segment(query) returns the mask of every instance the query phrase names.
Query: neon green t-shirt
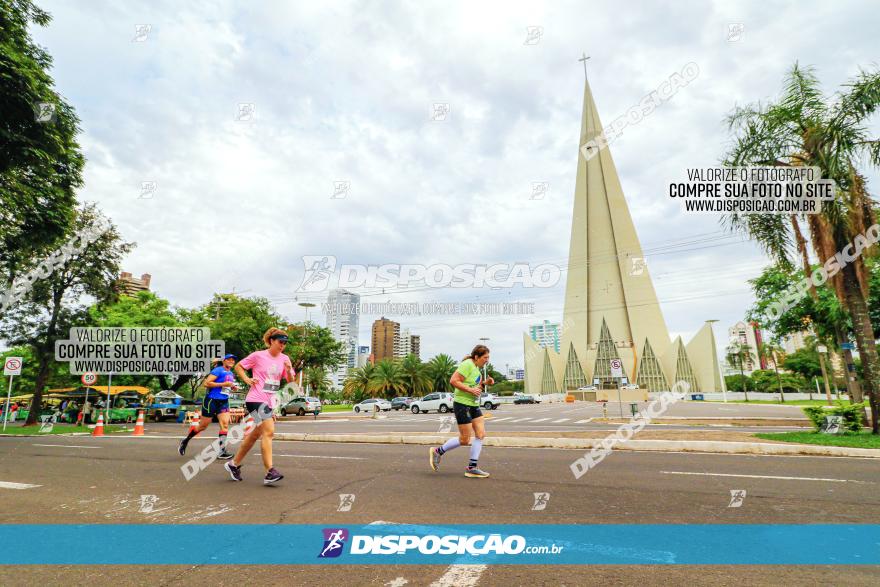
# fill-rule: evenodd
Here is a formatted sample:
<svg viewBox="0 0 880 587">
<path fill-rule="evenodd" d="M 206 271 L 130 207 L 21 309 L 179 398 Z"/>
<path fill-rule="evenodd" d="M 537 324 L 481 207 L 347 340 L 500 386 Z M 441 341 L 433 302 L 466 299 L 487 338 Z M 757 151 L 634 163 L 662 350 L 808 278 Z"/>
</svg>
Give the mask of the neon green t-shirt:
<svg viewBox="0 0 880 587">
<path fill-rule="evenodd" d="M 464 378 L 464 384 L 469 387 L 476 387 L 481 380 L 482 373 L 480 369 L 474 364 L 473 360 L 469 358 L 461 362 L 457 368 L 456 372 L 461 374 Z M 456 389 L 454 396 L 454 401 L 469 406 L 479 406 L 477 397 L 472 394 Z"/>
</svg>

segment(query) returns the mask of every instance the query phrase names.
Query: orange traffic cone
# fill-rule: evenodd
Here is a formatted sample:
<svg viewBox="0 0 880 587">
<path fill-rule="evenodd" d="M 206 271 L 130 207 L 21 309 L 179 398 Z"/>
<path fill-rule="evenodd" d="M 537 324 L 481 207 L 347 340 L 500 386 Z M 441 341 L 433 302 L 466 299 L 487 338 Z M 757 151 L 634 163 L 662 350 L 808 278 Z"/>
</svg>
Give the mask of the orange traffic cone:
<svg viewBox="0 0 880 587">
<path fill-rule="evenodd" d="M 244 435 L 246 436 L 252 432 L 256 426 L 254 419 L 249 413 L 242 418 Z"/>
<path fill-rule="evenodd" d="M 135 427 L 132 436 L 144 436 L 144 411 L 139 409 Z"/>
<path fill-rule="evenodd" d="M 200 421 L 200 412 L 195 412 L 191 420 L 191 425 L 188 432 L 194 432 L 198 429 Z"/>
<path fill-rule="evenodd" d="M 92 432 L 92 436 L 96 437 L 99 436 L 104 436 L 104 424 L 103 413 L 99 413 L 98 417 L 98 421 L 95 427 Z"/>
</svg>

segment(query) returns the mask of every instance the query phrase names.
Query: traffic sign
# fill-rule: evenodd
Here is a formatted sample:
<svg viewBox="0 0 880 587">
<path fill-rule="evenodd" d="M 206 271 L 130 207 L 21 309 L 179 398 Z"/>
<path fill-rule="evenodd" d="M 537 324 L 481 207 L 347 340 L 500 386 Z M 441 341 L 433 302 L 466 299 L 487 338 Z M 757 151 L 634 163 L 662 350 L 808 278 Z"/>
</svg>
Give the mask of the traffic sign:
<svg viewBox="0 0 880 587">
<path fill-rule="evenodd" d="M 617 378 L 623 377 L 622 361 L 619 359 L 610 359 L 611 377 L 619 377 Z"/>
<path fill-rule="evenodd" d="M 81 377 L 82 382 L 85 386 L 89 386 L 94 385 L 97 381 L 98 377 L 96 373 L 92 372 L 85 372 Z"/>
<path fill-rule="evenodd" d="M 855 344 L 851 342 L 845 342 L 840 345 L 841 349 L 846 350 L 855 350 Z"/>
<path fill-rule="evenodd" d="M 4 376 L 20 376 L 22 367 L 23 361 L 22 357 L 7 357 L 5 361 L 4 368 Z"/>
</svg>

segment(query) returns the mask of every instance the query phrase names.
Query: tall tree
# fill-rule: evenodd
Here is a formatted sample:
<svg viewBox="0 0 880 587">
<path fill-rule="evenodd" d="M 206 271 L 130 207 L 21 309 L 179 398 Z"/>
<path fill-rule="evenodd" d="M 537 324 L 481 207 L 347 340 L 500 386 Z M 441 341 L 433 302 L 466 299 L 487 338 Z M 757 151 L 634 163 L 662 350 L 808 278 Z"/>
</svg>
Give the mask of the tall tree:
<svg viewBox="0 0 880 587">
<path fill-rule="evenodd" d="M 384 397 L 388 399 L 397 395 L 405 395 L 407 388 L 403 371 L 400 365 L 397 361 L 390 359 L 383 359 L 376 364 L 371 377 L 368 387 L 368 391 L 375 397 Z"/>
<path fill-rule="evenodd" d="M 374 366 L 368 363 L 363 366 L 351 370 L 343 384 L 343 394 L 346 399 L 354 403 L 358 403 L 364 399 L 369 395 L 369 389 L 373 376 Z"/>
<path fill-rule="evenodd" d="M 84 159 L 76 140 L 79 122 L 73 108 L 56 92 L 50 72 L 52 57 L 34 42 L 29 31 L 30 26 L 46 27 L 52 18 L 30 0 L 0 0 L 0 113 L 0 202 L 0 286 L 8 286 L 30 260 L 45 253 L 65 235 L 74 216 L 76 204 L 75 191 L 83 184 L 82 173 Z"/>
<path fill-rule="evenodd" d="M 458 364 L 451 356 L 441 353 L 431 359 L 427 364 L 428 375 L 432 381 L 433 385 L 433 390 L 437 392 L 451 392 L 453 388 L 449 382 L 456 369 Z"/>
<path fill-rule="evenodd" d="M 870 134 L 870 119 L 880 106 L 880 71 L 861 71 L 832 102 L 824 97 L 818 80 L 811 69 L 804 69 L 795 64 L 786 77 L 782 98 L 764 105 L 737 107 L 727 121 L 736 135 L 733 146 L 724 158 L 725 164 L 737 166 L 760 165 L 819 167 L 823 178 L 835 180 L 838 189 L 833 201 L 823 201 L 821 213 L 801 216 L 764 215 L 760 214 L 732 215 L 727 218 L 729 226 L 746 233 L 759 242 L 768 254 L 786 267 L 792 266 L 792 253 L 796 253 L 805 271 L 810 271 L 807 243 L 801 224 L 805 224 L 814 250 L 823 264 L 853 242 L 875 222 L 874 204 L 867 192 L 864 178 L 856 162 L 866 160 L 875 166 L 880 165 L 880 140 Z M 844 265 L 829 281 L 841 303 L 851 316 L 865 375 L 865 387 L 870 400 L 874 434 L 880 433 L 880 363 L 874 337 L 874 331 L 865 298 L 868 290 L 867 275 L 863 257 L 858 257 Z"/>
<path fill-rule="evenodd" d="M 733 342 L 726 348 L 726 361 L 732 366 L 739 368 L 743 381 L 743 391 L 745 394 L 745 401 L 749 402 L 747 384 L 748 379 L 745 378 L 745 364 L 756 360 L 754 354 L 748 345 L 738 342 Z"/>
<path fill-rule="evenodd" d="M 422 363 L 416 355 L 410 354 L 405 357 L 400 363 L 402 374 L 408 389 L 408 393 L 414 396 L 420 396 L 430 392 L 433 386 L 426 365 Z"/>
<path fill-rule="evenodd" d="M 88 308 L 83 302 L 88 296 L 101 301 L 117 296 L 116 286 L 121 260 L 132 248 L 133 244 L 123 242 L 115 227 L 91 204 L 77 210 L 73 225 L 81 229 L 93 229 L 102 233 L 100 237 L 86 245 L 82 251 L 70 257 L 46 278 L 36 281 L 24 300 L 0 319 L 0 337 L 15 345 L 29 345 L 38 364 L 38 369 L 33 391 L 33 405 L 39 406 L 52 367 L 55 341 L 67 337 L 71 327 L 88 325 L 89 321 Z M 25 425 L 32 425 L 37 422 L 38 410 L 31 410 Z M 69 227 L 68 237 L 73 238 L 75 232 Z"/>
<path fill-rule="evenodd" d="M 773 341 L 767 341 L 759 345 L 758 352 L 758 356 L 766 361 L 772 362 L 780 395 L 781 404 L 785 402 L 783 386 L 779 371 L 779 365 L 780 359 L 783 355 L 783 350 L 777 342 Z"/>
</svg>

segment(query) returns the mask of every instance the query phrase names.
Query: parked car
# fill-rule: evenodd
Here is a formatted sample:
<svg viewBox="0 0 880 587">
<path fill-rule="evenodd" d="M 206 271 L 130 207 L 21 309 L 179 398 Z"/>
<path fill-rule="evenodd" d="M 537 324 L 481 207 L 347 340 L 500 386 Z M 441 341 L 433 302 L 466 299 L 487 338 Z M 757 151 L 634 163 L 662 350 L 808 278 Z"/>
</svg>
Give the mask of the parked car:
<svg viewBox="0 0 880 587">
<path fill-rule="evenodd" d="M 636 390 L 640 388 L 638 384 L 627 384 L 622 386 L 622 389 L 636 389 Z"/>
<path fill-rule="evenodd" d="M 184 398 L 172 390 L 163 390 L 155 395 L 153 402 L 148 408 L 148 413 L 154 422 L 159 422 L 168 419 L 177 419 L 179 412 L 183 411 L 182 403 Z"/>
<path fill-rule="evenodd" d="M 500 398 L 496 395 L 490 392 L 485 392 L 480 395 L 479 402 L 482 407 L 487 410 L 492 409 L 497 409 L 501 403 Z"/>
<path fill-rule="evenodd" d="M 377 398 L 370 398 L 363 401 L 353 407 L 353 411 L 357 413 L 364 411 L 370 411 L 368 412 L 376 411 L 377 408 L 382 411 L 390 411 L 392 407 L 391 403 L 385 399 Z"/>
<path fill-rule="evenodd" d="M 525 394 L 521 394 L 516 396 L 513 403 L 516 404 L 536 404 L 540 403 L 540 399 L 539 399 L 534 396 Z"/>
<path fill-rule="evenodd" d="M 402 396 L 400 397 L 396 397 L 391 400 L 392 409 L 396 411 L 402 409 L 407 411 L 410 407 L 415 398 Z"/>
<path fill-rule="evenodd" d="M 322 408 L 319 398 L 311 397 L 296 397 L 281 408 L 281 413 L 284 417 L 290 414 L 295 414 L 298 416 L 302 416 L 308 413 L 317 415 L 321 412 Z"/>
<path fill-rule="evenodd" d="M 597 391 L 599 387 L 595 385 L 591 385 L 589 386 L 580 387 L 576 390 L 581 391 Z"/>
<path fill-rule="evenodd" d="M 412 402 L 410 408 L 412 413 L 416 414 L 421 412 L 436 411 L 441 413 L 445 413 L 451 411 L 453 406 L 453 396 L 451 393 L 440 392 L 427 395 L 418 400 Z"/>
</svg>

